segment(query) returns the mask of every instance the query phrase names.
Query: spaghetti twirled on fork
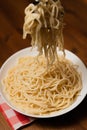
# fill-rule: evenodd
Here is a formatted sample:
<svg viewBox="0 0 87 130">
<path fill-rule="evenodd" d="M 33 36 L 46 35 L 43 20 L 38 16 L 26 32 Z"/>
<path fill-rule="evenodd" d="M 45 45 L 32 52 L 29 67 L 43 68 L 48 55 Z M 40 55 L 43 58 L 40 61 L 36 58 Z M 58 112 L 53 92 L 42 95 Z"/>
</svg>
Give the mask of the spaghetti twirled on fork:
<svg viewBox="0 0 87 130">
<path fill-rule="evenodd" d="M 25 39 L 27 36 L 27 34 L 30 34 L 32 39 L 32 43 L 31 41 L 32 46 L 37 46 L 39 53 L 41 54 L 45 53 L 45 55 L 47 59 L 48 62 L 51 63 L 54 61 L 57 56 L 57 47 L 58 45 L 59 49 L 63 51 L 64 54 L 64 49 L 63 32 L 62 34 L 63 28 L 63 18 L 64 10 L 61 4 L 60 0 L 52 1 L 54 0 L 40 0 L 40 2 L 36 5 L 32 4 L 28 4 L 30 5 L 26 7 L 25 12 L 25 19 L 23 29 L 23 38 Z"/>
</svg>

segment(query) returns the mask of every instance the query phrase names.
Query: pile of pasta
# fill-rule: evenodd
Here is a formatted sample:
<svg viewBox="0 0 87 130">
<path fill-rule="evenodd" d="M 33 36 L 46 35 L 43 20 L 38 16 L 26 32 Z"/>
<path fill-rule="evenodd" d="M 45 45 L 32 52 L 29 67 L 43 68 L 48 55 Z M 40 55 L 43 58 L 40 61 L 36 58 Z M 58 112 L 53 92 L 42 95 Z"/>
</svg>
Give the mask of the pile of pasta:
<svg viewBox="0 0 87 130">
<path fill-rule="evenodd" d="M 12 104 L 14 106 L 27 114 L 45 115 L 53 112 L 62 110 L 70 106 L 76 99 L 82 87 L 81 78 L 81 77 L 77 70 L 77 66 L 74 65 L 68 60 L 63 57 L 59 57 L 59 60 L 56 59 L 54 63 L 48 68 L 47 69 L 47 64 L 46 59 L 42 54 L 41 56 L 35 57 L 30 57 L 32 56 L 27 57 L 23 57 L 19 59 L 17 64 L 12 68 L 9 71 L 3 82 L 5 86 L 4 91 L 8 97 L 8 98 Z"/>
</svg>

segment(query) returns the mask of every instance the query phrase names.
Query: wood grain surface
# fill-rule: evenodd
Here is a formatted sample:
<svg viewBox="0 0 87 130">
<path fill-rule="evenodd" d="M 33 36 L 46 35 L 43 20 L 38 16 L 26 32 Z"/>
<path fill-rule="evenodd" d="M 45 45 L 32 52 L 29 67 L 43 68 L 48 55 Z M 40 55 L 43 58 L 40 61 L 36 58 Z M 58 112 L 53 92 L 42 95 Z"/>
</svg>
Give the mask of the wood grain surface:
<svg viewBox="0 0 87 130">
<path fill-rule="evenodd" d="M 31 45 L 30 43 L 31 39 L 29 36 L 26 40 L 24 40 L 22 39 L 22 35 L 23 31 L 22 30 L 24 19 L 24 11 L 25 7 L 33 0 L 0 0 L 0 67 L 1 67 L 5 60 L 14 53 L 18 51 Z M 64 29 L 64 34 L 65 48 L 71 51 L 81 58 L 81 59 L 87 67 L 87 0 L 61 0 L 65 10 L 65 16 L 64 20 L 65 24 Z M 86 98 L 84 100 L 77 108 L 70 112 L 62 116 L 48 119 L 38 119 L 34 122 L 33 123 L 22 128 L 19 130 L 87 130 L 87 95 Z M 1 113 L 0 114 L 0 130 L 11 130 L 10 126 L 7 123 Z"/>
</svg>

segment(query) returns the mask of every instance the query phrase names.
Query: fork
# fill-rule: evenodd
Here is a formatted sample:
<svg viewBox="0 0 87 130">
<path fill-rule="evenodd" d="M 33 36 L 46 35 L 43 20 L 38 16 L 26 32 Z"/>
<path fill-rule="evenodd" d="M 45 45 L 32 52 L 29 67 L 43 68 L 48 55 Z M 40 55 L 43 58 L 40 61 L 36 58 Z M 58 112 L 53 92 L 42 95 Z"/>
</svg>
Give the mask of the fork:
<svg viewBox="0 0 87 130">
<path fill-rule="evenodd" d="M 40 1 L 41 0 L 34 0 L 33 3 L 33 4 L 37 5 Z"/>
</svg>

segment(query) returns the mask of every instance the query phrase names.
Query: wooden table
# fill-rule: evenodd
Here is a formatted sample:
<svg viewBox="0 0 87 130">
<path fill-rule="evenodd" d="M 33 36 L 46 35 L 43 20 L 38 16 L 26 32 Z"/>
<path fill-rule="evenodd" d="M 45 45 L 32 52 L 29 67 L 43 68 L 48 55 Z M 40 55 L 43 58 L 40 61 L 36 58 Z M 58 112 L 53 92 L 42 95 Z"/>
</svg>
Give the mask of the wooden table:
<svg viewBox="0 0 87 130">
<path fill-rule="evenodd" d="M 22 28 L 24 20 L 24 8 L 28 5 L 30 1 L 28 0 L 0 0 L 0 66 L 3 64 L 6 59 L 14 53 L 23 48 L 30 46 L 30 37 L 27 38 L 29 39 L 23 40 L 22 37 Z M 65 48 L 71 51 L 81 58 L 87 67 L 87 0 L 62 0 L 62 3 L 65 9 L 65 23 L 64 32 Z M 23 128 L 20 129 L 23 130 L 87 130 L 87 95 L 86 97 L 82 103 L 75 109 L 67 114 L 64 115 L 59 117 L 48 119 L 39 119 L 30 125 L 28 125 Z M 1 113 L 0 114 L 0 130 L 9 130 L 11 129 L 8 125 Z"/>
</svg>

